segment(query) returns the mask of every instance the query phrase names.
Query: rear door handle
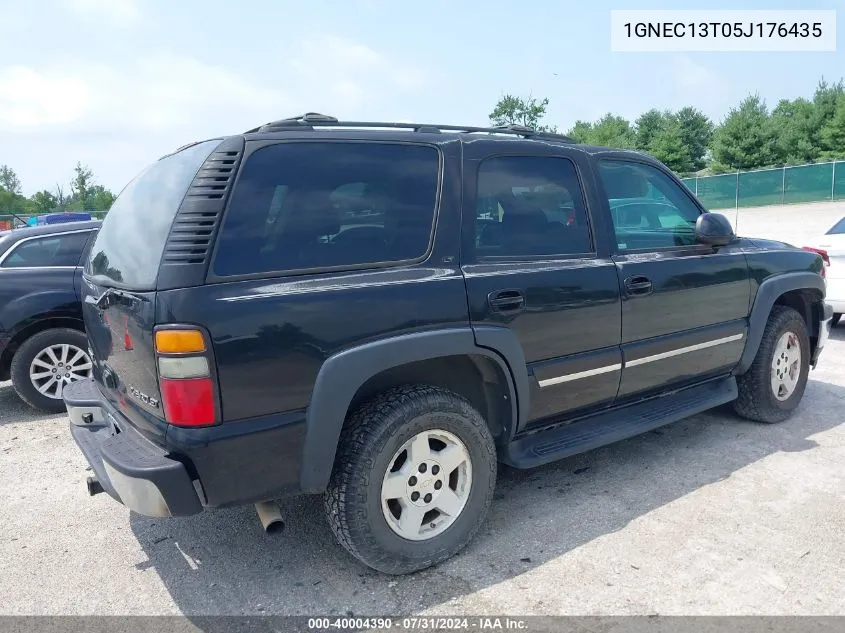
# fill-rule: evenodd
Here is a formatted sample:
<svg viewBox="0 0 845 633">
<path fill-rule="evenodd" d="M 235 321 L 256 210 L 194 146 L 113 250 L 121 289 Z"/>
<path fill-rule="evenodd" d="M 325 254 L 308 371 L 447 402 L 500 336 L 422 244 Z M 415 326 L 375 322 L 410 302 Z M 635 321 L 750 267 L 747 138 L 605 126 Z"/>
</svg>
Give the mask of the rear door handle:
<svg viewBox="0 0 845 633">
<path fill-rule="evenodd" d="M 626 294 L 629 296 L 638 296 L 650 294 L 653 290 L 653 285 L 650 279 L 641 275 L 636 275 L 626 279 L 624 283 Z"/>
<path fill-rule="evenodd" d="M 524 308 L 525 300 L 524 294 L 519 290 L 501 290 L 492 292 L 488 296 L 488 304 L 494 311 L 501 312 L 513 312 L 518 311 Z"/>
</svg>

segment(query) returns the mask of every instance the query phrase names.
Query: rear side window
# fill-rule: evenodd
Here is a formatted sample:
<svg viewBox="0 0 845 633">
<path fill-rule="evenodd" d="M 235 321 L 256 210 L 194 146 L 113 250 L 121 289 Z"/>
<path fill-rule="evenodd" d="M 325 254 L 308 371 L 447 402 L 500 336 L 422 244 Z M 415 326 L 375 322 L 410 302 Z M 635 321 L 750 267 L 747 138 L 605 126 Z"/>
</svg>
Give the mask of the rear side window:
<svg viewBox="0 0 845 633">
<path fill-rule="evenodd" d="M 420 259 L 427 253 L 431 239 L 437 198 L 439 171 L 439 152 L 434 147 L 386 143 L 308 142 L 304 143 L 282 143 L 259 149 L 247 159 L 238 178 L 218 241 L 213 270 L 217 276 L 225 276 L 339 267 L 358 267 Z"/>
<path fill-rule="evenodd" d="M 494 257 L 527 258 L 585 254 L 593 251 L 585 207 L 574 165 L 569 159 L 554 157 L 523 156 L 504 156 L 486 159 L 481 163 L 478 174 L 475 226 L 476 257 Z"/>
<path fill-rule="evenodd" d="M 217 139 L 197 144 L 161 159 L 146 169 L 124 188 L 110 209 L 91 249 L 85 272 L 103 285 L 115 285 L 138 290 L 154 289 L 160 261 L 171 225 L 189 186 L 204 161 L 221 142 Z"/>
<path fill-rule="evenodd" d="M 4 268 L 53 267 L 57 266 L 68 267 L 74 267 L 79 265 L 83 250 L 90 235 L 89 231 L 46 236 L 22 241 L 8 252 L 0 264 Z"/>
</svg>

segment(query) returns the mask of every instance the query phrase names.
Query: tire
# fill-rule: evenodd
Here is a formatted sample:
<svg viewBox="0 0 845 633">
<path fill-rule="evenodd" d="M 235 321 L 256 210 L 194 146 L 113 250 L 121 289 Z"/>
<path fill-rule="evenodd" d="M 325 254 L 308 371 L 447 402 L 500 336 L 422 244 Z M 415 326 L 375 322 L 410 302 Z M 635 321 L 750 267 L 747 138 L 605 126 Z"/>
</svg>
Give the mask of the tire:
<svg viewBox="0 0 845 633">
<path fill-rule="evenodd" d="M 834 313 L 831 322 L 831 327 L 836 327 L 839 323 L 842 316 L 842 313 Z"/>
<path fill-rule="evenodd" d="M 482 524 L 492 499 L 496 480 L 497 460 L 495 445 L 485 421 L 466 399 L 450 391 L 430 386 L 414 385 L 390 389 L 362 406 L 350 416 L 341 436 L 332 476 L 323 501 L 331 529 L 342 546 L 367 566 L 387 574 L 405 574 L 424 569 L 450 558 L 468 544 Z M 416 539 L 403 537 L 397 530 L 408 505 L 399 507 L 396 501 L 382 501 L 383 487 L 390 470 L 402 460 L 402 451 L 412 440 L 428 435 L 425 443 L 434 458 L 451 461 L 444 452 L 433 452 L 441 444 L 450 449 L 461 444 L 468 459 L 452 471 L 447 462 L 440 473 L 435 460 L 419 481 L 410 474 L 424 471 L 416 468 L 409 447 L 400 471 L 392 474 L 401 477 L 402 490 L 413 481 L 426 496 L 441 482 L 430 508 L 463 494 L 463 506 L 452 514 L 425 510 Z M 410 492 L 401 501 L 410 505 L 414 492 Z M 458 487 L 462 471 L 466 486 Z M 455 493 L 447 498 L 447 486 L 451 491 L 454 483 Z M 426 503 L 425 498 L 418 498 L 416 504 Z"/>
<path fill-rule="evenodd" d="M 85 377 L 90 375 L 91 363 L 88 353 L 88 342 L 85 334 L 77 330 L 66 328 L 56 328 L 39 332 L 24 341 L 17 350 L 12 360 L 10 371 L 12 383 L 19 397 L 32 407 L 46 412 L 57 413 L 66 411 L 60 395 L 64 385 L 77 379 L 71 376 L 63 377 L 63 385 L 51 382 L 48 392 L 58 391 L 59 397 L 52 397 L 38 390 L 39 383 L 43 388 L 52 378 L 33 379 L 31 369 L 42 368 L 44 373 L 51 371 L 48 367 L 33 362 L 38 358 L 41 364 L 43 357 L 52 364 L 47 349 L 68 345 L 68 354 L 66 359 L 70 360 L 76 356 L 76 350 L 81 350 L 84 356 L 76 359 L 74 376 Z M 53 352 L 60 358 L 62 353 Z"/>
<path fill-rule="evenodd" d="M 752 364 L 748 371 L 737 378 L 739 393 L 738 399 L 734 403 L 734 409 L 741 416 L 750 420 L 766 423 L 775 423 L 787 419 L 798 406 L 804 394 L 809 372 L 810 344 L 805 321 L 798 312 L 791 308 L 775 305 L 770 314 L 758 351 Z M 796 370 L 793 375 L 797 377 L 791 391 L 784 389 L 778 397 L 773 384 L 777 371 L 784 371 L 783 367 L 794 366 L 794 362 L 784 360 L 782 365 L 778 366 L 777 362 L 781 358 L 775 358 L 779 343 L 789 333 L 794 335 L 800 355 Z"/>
</svg>

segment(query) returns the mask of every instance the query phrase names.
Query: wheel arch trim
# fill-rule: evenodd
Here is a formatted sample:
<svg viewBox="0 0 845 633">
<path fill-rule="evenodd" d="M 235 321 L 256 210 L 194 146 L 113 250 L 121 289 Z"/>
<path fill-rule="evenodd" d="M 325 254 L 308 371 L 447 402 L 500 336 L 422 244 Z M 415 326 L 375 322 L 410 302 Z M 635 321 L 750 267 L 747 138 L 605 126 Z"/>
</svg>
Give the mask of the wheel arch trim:
<svg viewBox="0 0 845 633">
<path fill-rule="evenodd" d="M 370 378 L 383 371 L 413 362 L 457 355 L 476 355 L 488 358 L 498 365 L 505 377 L 511 406 L 512 427 L 518 427 L 522 410 L 528 411 L 528 374 L 523 381 L 513 379 L 525 372 L 523 355 L 515 336 L 505 328 L 483 328 L 491 330 L 503 330 L 504 334 L 483 337 L 487 345 L 478 345 L 472 328 L 468 326 L 405 334 L 378 340 L 338 352 L 327 359 L 319 371 L 306 413 L 306 433 L 300 479 L 302 492 L 317 493 L 326 489 L 333 467 L 339 439 L 349 406 L 359 388 Z M 522 372 L 515 371 L 521 361 Z M 509 357 L 518 350 L 517 358 Z M 507 336 L 514 339 L 509 345 Z"/>
<path fill-rule="evenodd" d="M 760 345 L 769 315 L 778 298 L 788 292 L 796 290 L 818 290 L 824 298 L 825 290 L 825 281 L 819 274 L 814 272 L 805 271 L 780 274 L 764 280 L 757 291 L 749 317 L 749 325 L 745 348 L 739 362 L 734 370 L 734 375 L 744 374 L 751 367 Z"/>
</svg>

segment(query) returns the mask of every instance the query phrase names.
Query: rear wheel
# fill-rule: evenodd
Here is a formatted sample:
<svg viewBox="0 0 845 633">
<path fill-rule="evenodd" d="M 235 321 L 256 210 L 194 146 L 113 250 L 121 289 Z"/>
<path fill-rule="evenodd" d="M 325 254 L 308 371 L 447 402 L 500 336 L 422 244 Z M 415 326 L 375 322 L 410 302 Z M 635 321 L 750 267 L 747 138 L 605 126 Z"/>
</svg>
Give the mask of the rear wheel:
<svg viewBox="0 0 845 633">
<path fill-rule="evenodd" d="M 17 350 L 11 364 L 11 379 L 17 394 L 30 406 L 49 412 L 63 412 L 65 409 L 62 397 L 63 388 L 69 383 L 90 377 L 92 364 L 87 351 L 88 345 L 85 333 L 67 328 L 56 328 L 39 332 L 24 341 Z"/>
<path fill-rule="evenodd" d="M 832 327 L 836 327 L 839 323 L 842 316 L 842 313 L 834 313 L 831 321 L 831 325 Z"/>
<path fill-rule="evenodd" d="M 490 503 L 495 485 L 497 460 L 494 443 L 484 419 L 465 399 L 449 391 L 429 386 L 408 386 L 388 390 L 356 411 L 349 420 L 341 438 L 332 478 L 325 497 L 325 508 L 330 525 L 338 540 L 350 553 L 373 569 L 392 574 L 410 573 L 446 560 L 467 545 L 482 523 Z"/>
<path fill-rule="evenodd" d="M 739 397 L 734 403 L 734 409 L 742 416 L 751 420 L 769 423 L 779 422 L 789 417 L 799 404 L 805 390 L 809 372 L 810 344 L 805 321 L 796 310 L 783 306 L 775 306 L 770 315 L 756 356 L 749 370 L 738 378 Z"/>
</svg>

